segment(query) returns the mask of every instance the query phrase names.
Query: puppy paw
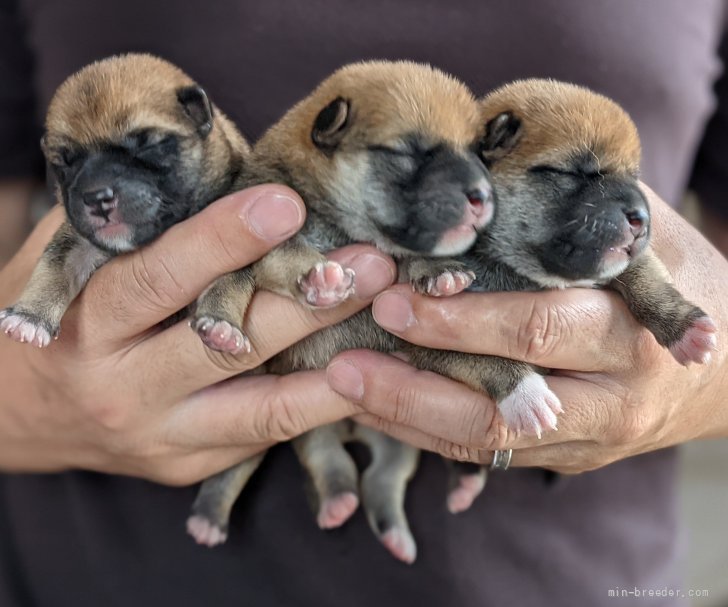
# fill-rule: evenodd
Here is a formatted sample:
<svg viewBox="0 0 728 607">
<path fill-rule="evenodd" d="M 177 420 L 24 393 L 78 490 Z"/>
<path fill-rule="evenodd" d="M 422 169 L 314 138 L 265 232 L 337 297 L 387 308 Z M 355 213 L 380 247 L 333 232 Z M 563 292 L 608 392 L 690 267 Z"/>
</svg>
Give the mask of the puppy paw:
<svg viewBox="0 0 728 607">
<path fill-rule="evenodd" d="M 413 280 L 411 284 L 414 291 L 431 296 L 438 297 L 452 296 L 463 291 L 469 287 L 475 279 L 475 274 L 471 271 L 462 271 L 455 270 L 451 271 L 444 271 L 440 274 L 434 277 L 423 277 L 417 280 Z"/>
<path fill-rule="evenodd" d="M 455 514 L 466 511 L 470 508 L 474 501 L 482 491 L 486 482 L 486 476 L 483 471 L 478 473 L 458 476 L 458 485 L 449 492 L 447 499 L 447 507 L 450 513 Z"/>
<path fill-rule="evenodd" d="M 319 528 L 324 529 L 331 529 L 339 527 L 351 517 L 358 507 L 359 503 L 359 498 L 354 492 L 346 492 L 335 496 L 324 499 L 321 504 L 318 512 L 317 521 Z"/>
<path fill-rule="evenodd" d="M 16 311 L 12 308 L 7 308 L 0 311 L 0 330 L 15 341 L 34 345 L 40 348 L 48 346 L 51 340 L 58 337 L 58 330 L 49 330 L 47 323 L 42 320 L 37 316 L 31 313 Z"/>
<path fill-rule="evenodd" d="M 342 302 L 354 293 L 354 282 L 355 274 L 353 269 L 344 268 L 336 262 L 328 261 L 317 264 L 307 275 L 299 278 L 298 282 L 299 288 L 307 303 L 314 307 L 332 307 Z"/>
<path fill-rule="evenodd" d="M 224 320 L 215 319 L 209 316 L 201 316 L 190 321 L 191 328 L 196 332 L 207 347 L 213 350 L 235 354 L 243 352 L 248 354 L 251 350 L 251 346 L 247 337 L 243 334 L 241 330 Z"/>
<path fill-rule="evenodd" d="M 198 544 L 213 547 L 221 544 L 225 542 L 227 538 L 227 530 L 221 528 L 213 523 L 205 517 L 200 515 L 194 515 L 188 518 L 186 525 L 188 534 L 192 536 Z"/>
<path fill-rule="evenodd" d="M 389 529 L 380 537 L 380 541 L 395 558 L 407 564 L 411 564 L 415 561 L 417 554 L 417 549 L 415 541 L 409 529 L 397 526 Z"/>
<path fill-rule="evenodd" d="M 686 366 L 692 362 L 700 364 L 706 364 L 710 362 L 711 358 L 711 352 L 717 349 L 717 327 L 711 318 L 707 316 L 703 316 L 693 321 L 691 326 L 687 329 L 683 337 L 676 343 L 669 347 L 670 352 L 679 363 Z"/>
<path fill-rule="evenodd" d="M 562 406 L 558 398 L 548 387 L 544 379 L 540 374 L 532 373 L 524 378 L 509 395 L 497 405 L 507 426 L 519 433 L 521 432 L 541 438 L 542 432 L 546 430 L 557 429 L 557 414 L 563 411 Z"/>
</svg>

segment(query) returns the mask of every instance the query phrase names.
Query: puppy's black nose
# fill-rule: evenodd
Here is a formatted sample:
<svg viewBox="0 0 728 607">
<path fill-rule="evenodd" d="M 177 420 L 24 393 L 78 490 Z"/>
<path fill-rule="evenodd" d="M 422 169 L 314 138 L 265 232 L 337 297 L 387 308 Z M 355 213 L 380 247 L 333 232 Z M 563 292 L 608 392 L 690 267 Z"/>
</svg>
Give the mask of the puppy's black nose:
<svg viewBox="0 0 728 607">
<path fill-rule="evenodd" d="M 624 211 L 630 230 L 636 239 L 642 236 L 646 233 L 649 220 L 649 216 L 646 210 L 641 208 L 636 208 Z"/>
<path fill-rule="evenodd" d="M 115 204 L 116 195 L 113 189 L 109 187 L 105 187 L 100 189 L 83 193 L 82 197 L 84 202 L 87 206 L 100 208 L 104 209 L 109 208 Z"/>
</svg>

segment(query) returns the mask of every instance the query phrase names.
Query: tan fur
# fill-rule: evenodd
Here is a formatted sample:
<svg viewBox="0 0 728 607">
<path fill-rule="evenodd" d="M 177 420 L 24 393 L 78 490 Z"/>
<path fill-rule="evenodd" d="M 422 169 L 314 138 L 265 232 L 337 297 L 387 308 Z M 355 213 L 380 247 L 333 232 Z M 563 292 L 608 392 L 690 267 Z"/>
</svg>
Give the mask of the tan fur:
<svg viewBox="0 0 728 607">
<path fill-rule="evenodd" d="M 568 166 L 568 158 L 585 151 L 591 152 L 598 158 L 601 171 L 623 173 L 636 177 L 639 172 L 641 148 L 636 126 L 625 111 L 611 99 L 580 86 L 551 80 L 531 79 L 511 82 L 488 95 L 480 102 L 485 122 L 504 112 L 516 112 L 526 126 L 516 152 L 505 157 L 498 164 L 498 173 L 518 173 L 526 168 L 525 160 L 531 166 L 550 163 L 557 166 Z"/>
</svg>

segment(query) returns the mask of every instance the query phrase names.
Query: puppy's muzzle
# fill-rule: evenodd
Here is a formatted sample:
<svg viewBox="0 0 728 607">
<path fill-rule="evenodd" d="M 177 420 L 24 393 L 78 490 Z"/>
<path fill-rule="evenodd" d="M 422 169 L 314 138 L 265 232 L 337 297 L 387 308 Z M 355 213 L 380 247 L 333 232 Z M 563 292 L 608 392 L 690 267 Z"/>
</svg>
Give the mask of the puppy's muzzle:
<svg viewBox="0 0 728 607">
<path fill-rule="evenodd" d="M 84 204 L 89 210 L 90 215 L 103 218 L 108 219 L 110 212 L 118 206 L 118 198 L 114 190 L 108 186 L 97 190 L 83 192 L 82 197 Z"/>
</svg>

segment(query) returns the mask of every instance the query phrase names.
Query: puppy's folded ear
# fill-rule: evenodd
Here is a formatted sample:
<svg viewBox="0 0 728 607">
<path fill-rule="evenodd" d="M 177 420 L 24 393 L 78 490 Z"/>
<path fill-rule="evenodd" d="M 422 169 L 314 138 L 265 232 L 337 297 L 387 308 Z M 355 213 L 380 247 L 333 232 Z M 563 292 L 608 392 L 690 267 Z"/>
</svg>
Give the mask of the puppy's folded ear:
<svg viewBox="0 0 728 607">
<path fill-rule="evenodd" d="M 311 137 L 314 144 L 319 148 L 325 151 L 334 149 L 342 140 L 349 122 L 350 110 L 350 106 L 348 101 L 340 97 L 338 97 L 324 108 L 317 116 L 312 129 Z"/>
<path fill-rule="evenodd" d="M 522 124 L 520 120 L 510 112 L 503 112 L 488 122 L 486 126 L 486 133 L 480 145 L 480 154 L 486 163 L 492 162 L 504 156 L 513 149 L 520 139 L 522 134 Z"/>
<path fill-rule="evenodd" d="M 202 88 L 197 85 L 191 85 L 177 90 L 177 97 L 185 112 L 195 125 L 196 129 L 203 138 L 207 136 L 212 129 L 213 119 L 213 113 L 212 106 L 206 94 Z"/>
</svg>

